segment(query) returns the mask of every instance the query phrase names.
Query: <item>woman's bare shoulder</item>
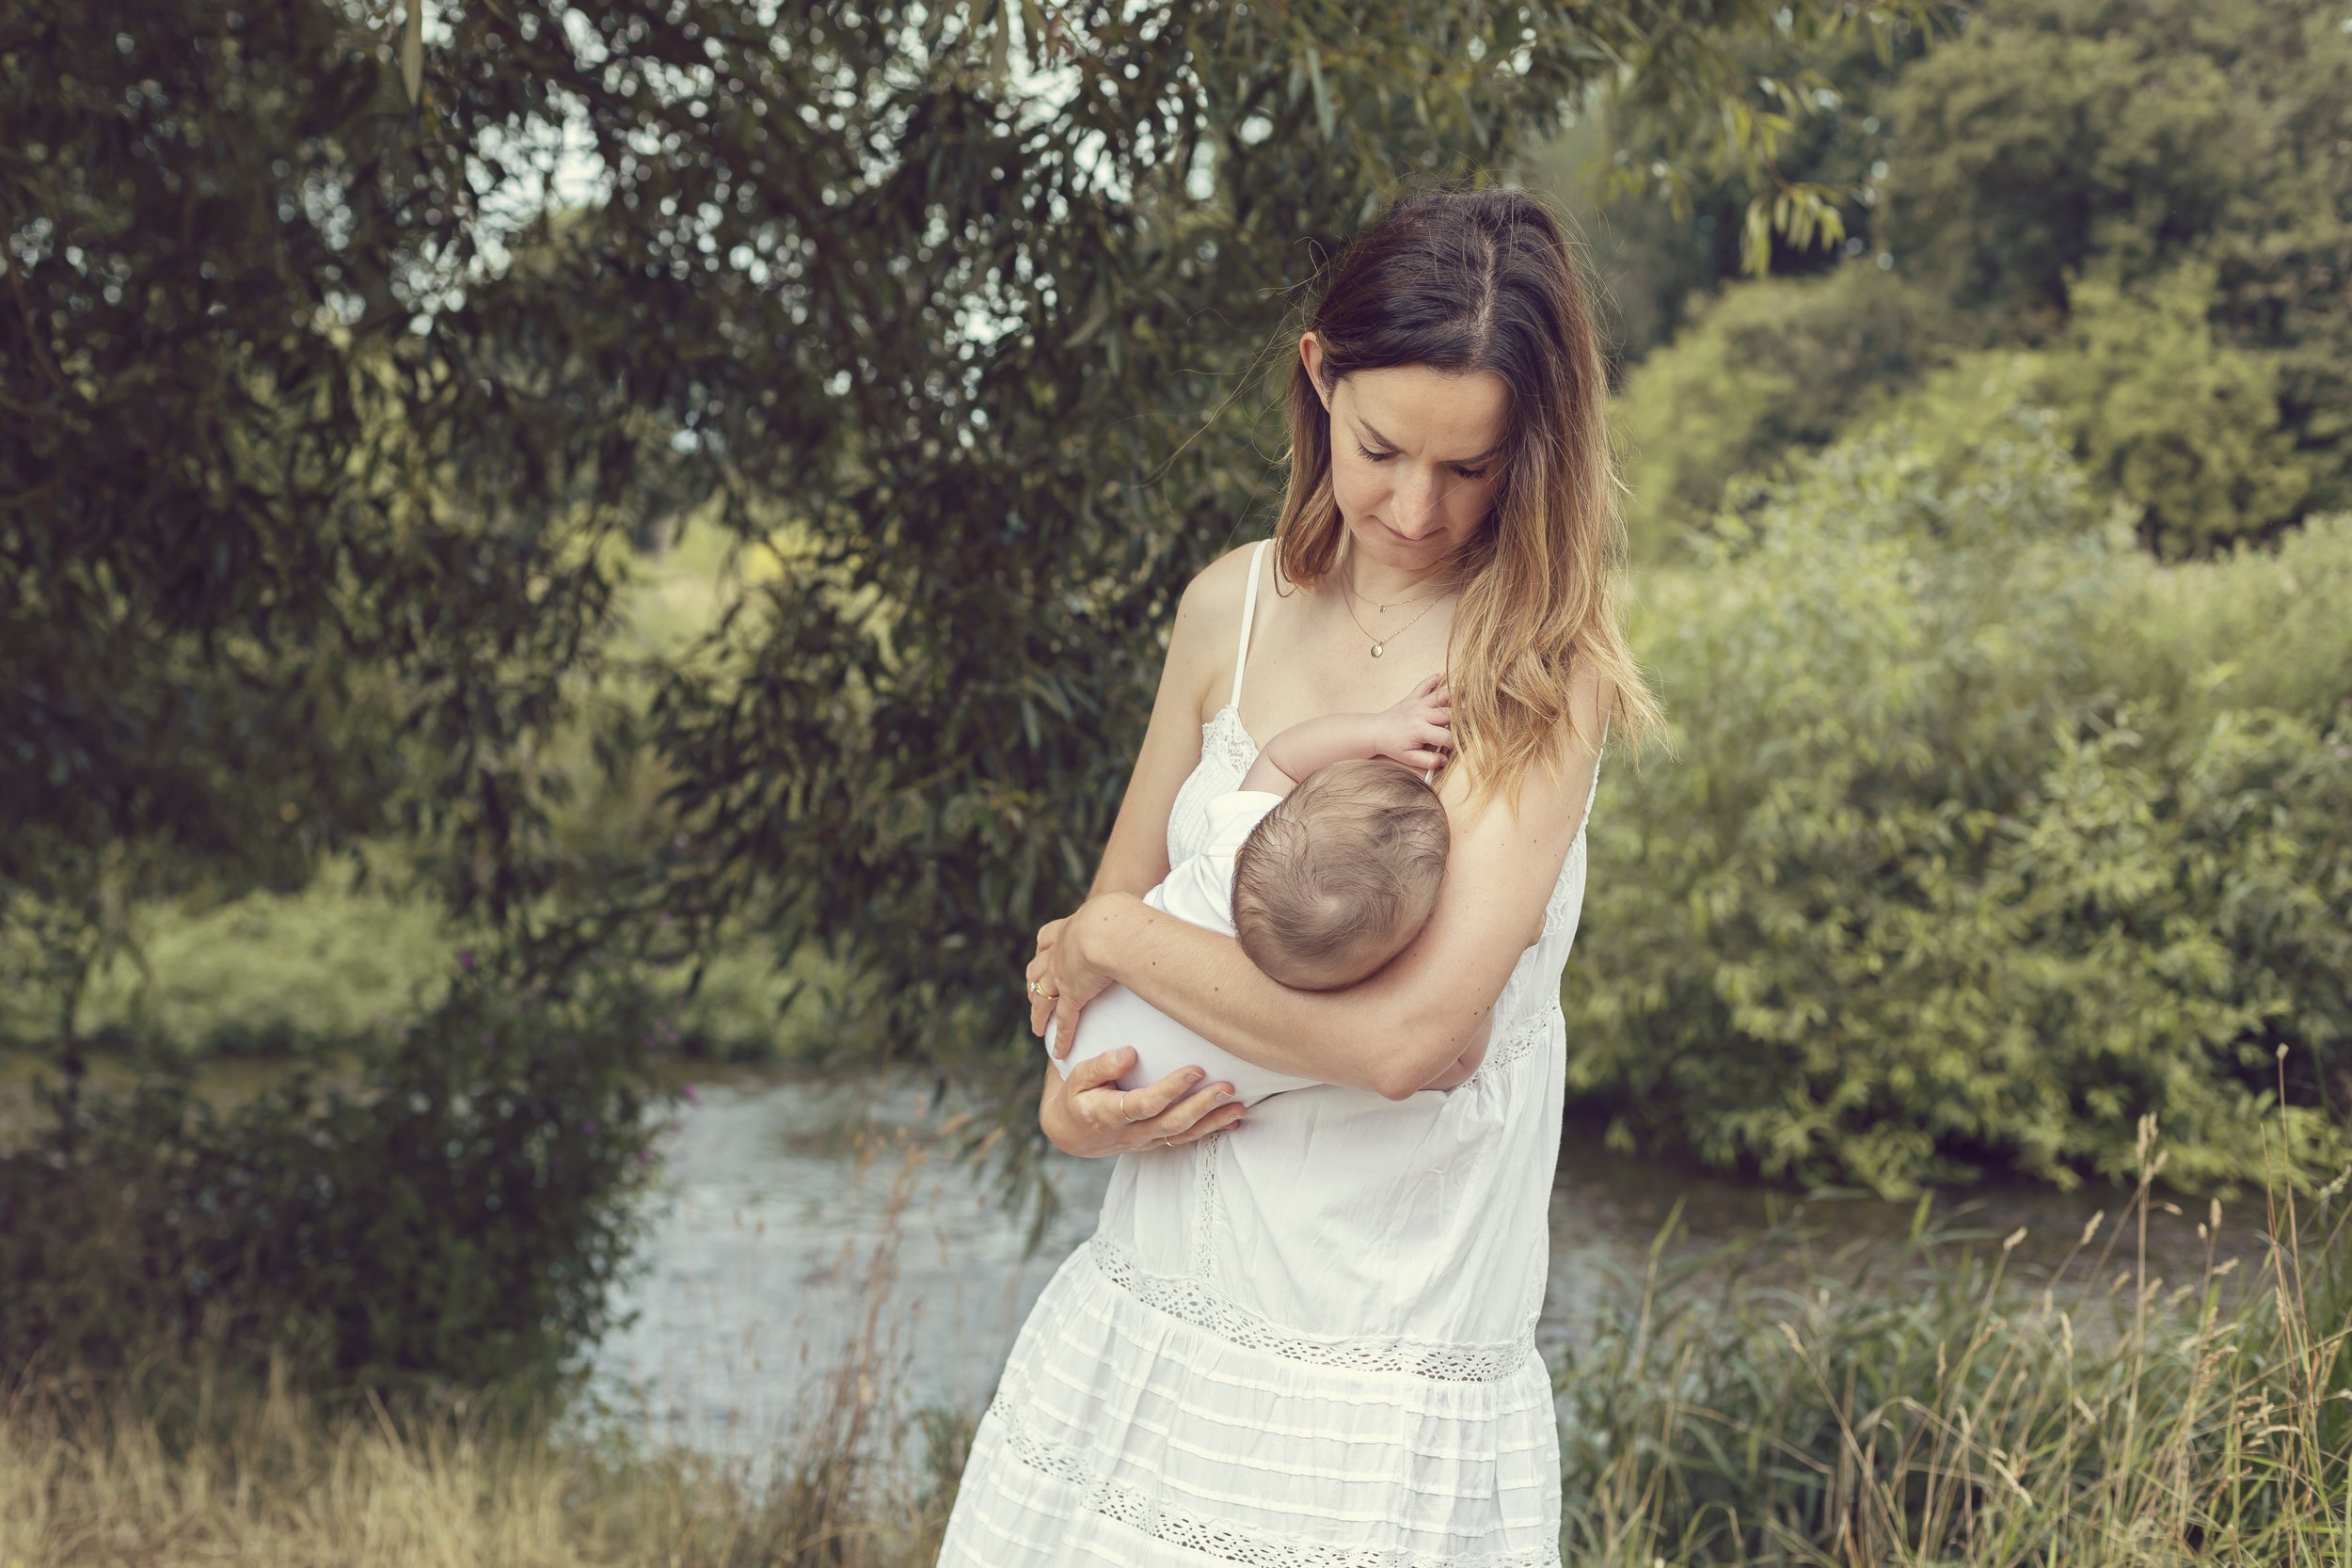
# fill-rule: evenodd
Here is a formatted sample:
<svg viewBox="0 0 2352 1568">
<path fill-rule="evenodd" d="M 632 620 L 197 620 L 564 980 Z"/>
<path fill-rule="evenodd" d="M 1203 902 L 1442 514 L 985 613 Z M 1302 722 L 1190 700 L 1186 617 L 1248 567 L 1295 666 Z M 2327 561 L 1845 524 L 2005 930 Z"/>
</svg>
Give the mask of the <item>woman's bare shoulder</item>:
<svg viewBox="0 0 2352 1568">
<path fill-rule="evenodd" d="M 1179 615 L 1196 615 L 1201 619 L 1205 629 L 1221 628 L 1237 632 L 1252 562 L 1258 551 L 1254 541 L 1227 550 L 1194 576 L 1184 594 Z"/>
<path fill-rule="evenodd" d="M 1209 665 L 1228 663 L 1237 640 L 1255 546 L 1249 543 L 1229 550 L 1197 573 L 1180 598 L 1170 655 L 1200 657 Z"/>
</svg>

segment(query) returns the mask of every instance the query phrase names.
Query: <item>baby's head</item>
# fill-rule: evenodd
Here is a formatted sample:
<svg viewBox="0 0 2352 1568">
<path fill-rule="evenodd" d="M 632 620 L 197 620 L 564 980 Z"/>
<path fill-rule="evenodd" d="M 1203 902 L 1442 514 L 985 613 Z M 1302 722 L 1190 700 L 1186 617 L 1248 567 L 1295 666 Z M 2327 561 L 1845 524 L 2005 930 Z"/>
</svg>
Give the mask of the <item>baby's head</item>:
<svg viewBox="0 0 2352 1568">
<path fill-rule="evenodd" d="M 1413 940 L 1432 911 L 1447 860 L 1451 830 L 1436 792 L 1409 768 L 1386 759 L 1343 761 L 1314 771 L 1260 822 L 1236 855 L 1232 908 L 1237 935 L 1248 957 L 1269 977 L 1297 990 L 1328 990 L 1347 986 L 1379 969 Z"/>
</svg>

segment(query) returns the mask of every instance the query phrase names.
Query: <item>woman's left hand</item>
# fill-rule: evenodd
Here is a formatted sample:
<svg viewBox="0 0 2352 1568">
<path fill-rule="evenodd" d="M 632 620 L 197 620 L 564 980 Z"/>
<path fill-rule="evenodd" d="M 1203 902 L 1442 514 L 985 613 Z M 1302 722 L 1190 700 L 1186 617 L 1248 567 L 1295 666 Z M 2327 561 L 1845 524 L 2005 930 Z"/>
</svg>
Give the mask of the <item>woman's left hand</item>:
<svg viewBox="0 0 2352 1568">
<path fill-rule="evenodd" d="M 1135 902 L 1126 895 L 1105 894 L 1092 896 L 1072 917 L 1049 923 L 1039 931 L 1036 955 L 1027 967 L 1032 1034 L 1043 1037 L 1049 1019 L 1055 1022 L 1055 1054 L 1066 1057 L 1076 1040 L 1078 1021 L 1083 1006 L 1113 983 L 1113 978 L 1089 951 L 1089 939 L 1098 944 L 1105 923 L 1120 902 Z"/>
</svg>

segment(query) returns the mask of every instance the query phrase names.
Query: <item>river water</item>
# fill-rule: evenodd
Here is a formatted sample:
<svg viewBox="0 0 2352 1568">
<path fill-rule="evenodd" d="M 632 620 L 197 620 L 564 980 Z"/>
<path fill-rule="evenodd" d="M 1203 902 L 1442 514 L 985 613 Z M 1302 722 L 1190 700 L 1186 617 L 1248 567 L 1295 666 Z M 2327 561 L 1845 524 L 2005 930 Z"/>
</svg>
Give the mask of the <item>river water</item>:
<svg viewBox="0 0 2352 1568">
<path fill-rule="evenodd" d="M 652 1445 L 681 1445 L 717 1456 L 758 1457 L 806 1428 L 829 1374 L 886 1381 L 893 1410 L 975 1413 L 984 1404 L 1024 1315 L 1056 1267 L 1089 1233 L 1110 1164 L 1049 1155 L 1045 1174 L 1060 1200 L 1036 1249 L 1027 1247 L 1033 1213 L 950 1149 L 958 1106 L 936 1104 L 926 1085 L 903 1077 L 832 1081 L 738 1071 L 697 1084 L 667 1136 L 637 1274 L 620 1304 L 634 1320 L 609 1335 L 594 1355 L 589 1409 Z M 1819 1193 L 1806 1197 L 1610 1153 L 1573 1125 L 1565 1135 L 1550 1209 L 1550 1285 L 1537 1337 L 1548 1354 L 1576 1336 L 1626 1275 L 1639 1275 L 1672 1215 L 1679 1221 L 1661 1257 L 1748 1240 L 1792 1214 L 1817 1236 L 1812 1248 L 1897 1249 L 1913 1228 L 1916 1205 Z M 2122 1222 L 2129 1194 L 2107 1186 L 2063 1195 L 2041 1187 L 1997 1186 L 1935 1198 L 1936 1224 L 1983 1232 L 1988 1248 L 2022 1227 L 2009 1274 L 2029 1280 L 2059 1267 L 2101 1212 L 2103 1239 Z M 2150 1275 L 2190 1280 L 2206 1265 L 2196 1214 L 2150 1211 L 2147 1256 Z M 2098 1279 L 2080 1262 L 2065 1273 L 2073 1290 L 2107 1287 L 2137 1253 L 2137 1222 Z M 2247 1203 L 2221 1227 L 2224 1251 L 2251 1251 L 2259 1204 Z M 1764 1264 L 1802 1274 L 1794 1250 Z"/>
</svg>

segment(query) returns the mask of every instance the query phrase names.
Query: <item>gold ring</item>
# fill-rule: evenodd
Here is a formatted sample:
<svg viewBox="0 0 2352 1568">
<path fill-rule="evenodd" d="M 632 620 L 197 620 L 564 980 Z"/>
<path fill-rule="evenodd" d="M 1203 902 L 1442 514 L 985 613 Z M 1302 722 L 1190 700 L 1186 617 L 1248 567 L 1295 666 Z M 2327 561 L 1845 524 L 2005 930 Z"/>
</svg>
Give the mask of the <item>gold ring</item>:
<svg viewBox="0 0 2352 1568">
<path fill-rule="evenodd" d="M 1041 996 L 1042 992 L 1037 981 L 1033 978 L 1027 981 L 1027 989 L 1032 996 Z"/>
</svg>

